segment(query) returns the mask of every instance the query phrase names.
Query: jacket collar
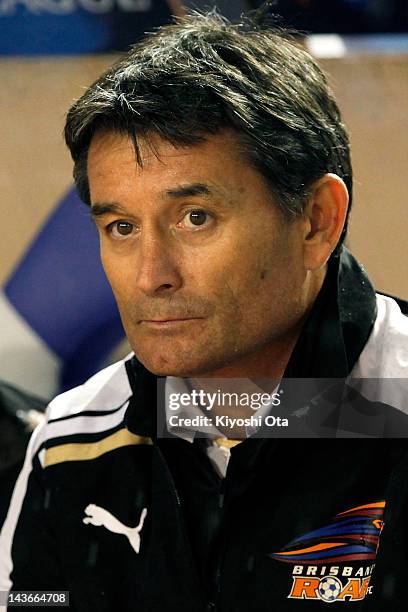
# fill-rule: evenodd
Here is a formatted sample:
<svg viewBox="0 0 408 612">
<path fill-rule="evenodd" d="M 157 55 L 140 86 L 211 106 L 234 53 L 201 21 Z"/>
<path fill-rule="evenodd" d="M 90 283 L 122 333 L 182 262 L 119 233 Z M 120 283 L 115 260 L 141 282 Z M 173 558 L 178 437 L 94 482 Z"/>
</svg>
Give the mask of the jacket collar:
<svg viewBox="0 0 408 612">
<path fill-rule="evenodd" d="M 363 268 L 344 246 L 337 257 L 333 257 L 329 264 L 325 280 L 293 351 L 284 375 L 285 378 L 346 378 L 353 368 L 370 335 L 377 314 L 375 292 Z M 157 377 L 145 368 L 134 356 L 125 364 L 133 394 L 125 418 L 128 429 L 135 433 L 155 438 L 157 434 Z"/>
<path fill-rule="evenodd" d="M 283 377 L 295 378 L 346 378 L 351 372 L 370 335 L 377 313 L 375 292 L 363 268 L 344 246 L 339 255 L 330 260 L 325 280 L 292 354 Z"/>
</svg>

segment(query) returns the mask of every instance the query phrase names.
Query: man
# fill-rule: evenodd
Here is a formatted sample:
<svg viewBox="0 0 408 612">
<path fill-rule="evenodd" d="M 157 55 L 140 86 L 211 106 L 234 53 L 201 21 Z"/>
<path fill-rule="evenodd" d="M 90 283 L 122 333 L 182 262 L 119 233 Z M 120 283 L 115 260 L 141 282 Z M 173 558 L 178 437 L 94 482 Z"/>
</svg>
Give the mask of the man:
<svg viewBox="0 0 408 612">
<path fill-rule="evenodd" d="M 226 611 L 320 609 L 335 599 L 359 610 L 405 610 L 407 442 L 381 439 L 384 435 L 404 433 L 404 385 L 407 363 L 407 322 L 395 301 L 375 293 L 362 268 L 343 246 L 352 189 L 348 137 L 325 77 L 310 56 L 279 32 L 232 26 L 214 14 L 191 16 L 146 38 L 94 83 L 68 113 L 65 135 L 75 163 L 75 178 L 81 198 L 89 205 L 100 236 L 102 261 L 117 301 L 134 356 L 101 372 L 83 385 L 56 398 L 48 408 L 47 424 L 34 434 L 3 532 L 2 589 L 69 591 L 72 610 Z M 162 406 L 162 387 L 156 395 L 157 377 L 164 383 L 166 398 L 191 394 L 184 411 L 200 417 L 208 410 L 192 398 L 220 384 L 222 390 L 267 391 L 271 401 L 256 410 L 261 425 L 246 426 L 251 405 L 226 407 L 227 416 L 243 417 L 231 440 L 227 425 L 214 426 L 224 407 L 218 398 L 212 420 L 198 425 L 171 421 L 171 405 Z M 284 440 L 265 426 L 267 416 L 274 416 L 275 403 L 293 427 Z M 312 381 L 302 400 L 292 391 L 291 378 Z M 359 383 L 359 379 L 399 378 L 392 387 Z M 356 437 L 361 439 L 326 440 L 318 437 Z M 291 402 L 281 401 L 281 390 L 293 397 Z"/>
</svg>

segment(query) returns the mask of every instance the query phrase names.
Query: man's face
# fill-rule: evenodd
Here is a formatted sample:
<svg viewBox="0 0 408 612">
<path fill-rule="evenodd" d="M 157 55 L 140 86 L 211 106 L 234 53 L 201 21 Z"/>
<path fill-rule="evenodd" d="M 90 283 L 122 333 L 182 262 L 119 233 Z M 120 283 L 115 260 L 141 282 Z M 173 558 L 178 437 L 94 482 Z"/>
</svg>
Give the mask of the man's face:
<svg viewBox="0 0 408 612">
<path fill-rule="evenodd" d="M 139 360 L 150 370 L 159 375 L 187 376 L 250 375 L 245 365 L 276 355 L 276 348 L 290 342 L 306 307 L 304 285 L 306 274 L 303 263 L 301 221 L 286 222 L 272 199 L 264 178 L 244 160 L 232 132 L 224 131 L 195 146 L 178 148 L 156 136 L 149 139 L 155 150 L 145 141 L 141 142 L 142 167 L 136 161 L 134 147 L 128 137 L 111 132 L 98 132 L 92 140 L 88 158 L 88 172 L 93 213 L 100 233 L 102 262 L 116 298 L 128 339 Z M 259 376 L 269 374 L 265 369 Z"/>
</svg>

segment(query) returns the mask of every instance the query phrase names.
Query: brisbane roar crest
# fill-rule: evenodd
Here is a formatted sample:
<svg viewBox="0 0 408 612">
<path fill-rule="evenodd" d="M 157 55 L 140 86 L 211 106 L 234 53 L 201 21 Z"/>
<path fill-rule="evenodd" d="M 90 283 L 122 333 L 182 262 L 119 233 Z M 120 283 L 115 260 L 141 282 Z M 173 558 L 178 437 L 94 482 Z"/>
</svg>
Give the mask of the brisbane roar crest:
<svg viewBox="0 0 408 612">
<path fill-rule="evenodd" d="M 369 591 L 369 585 L 371 577 L 362 579 L 356 578 L 352 578 L 347 581 L 345 585 L 340 579 L 334 576 L 327 576 L 323 578 L 316 578 L 294 577 L 291 591 L 287 598 L 298 599 L 318 599 L 328 603 L 336 601 L 358 601 L 364 599 Z"/>
<path fill-rule="evenodd" d="M 329 524 L 297 538 L 291 542 L 280 552 L 271 554 L 270 557 L 278 561 L 292 565 L 292 583 L 288 598 L 318 600 L 327 603 L 357 601 L 364 599 L 372 590 L 370 583 L 383 526 L 384 500 L 352 508 L 336 515 Z"/>
</svg>

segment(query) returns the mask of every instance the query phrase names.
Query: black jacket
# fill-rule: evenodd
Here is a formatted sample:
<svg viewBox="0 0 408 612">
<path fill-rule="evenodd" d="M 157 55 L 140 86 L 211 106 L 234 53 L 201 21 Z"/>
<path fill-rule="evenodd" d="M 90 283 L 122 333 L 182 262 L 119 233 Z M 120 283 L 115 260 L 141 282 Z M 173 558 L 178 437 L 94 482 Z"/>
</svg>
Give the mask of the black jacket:
<svg viewBox="0 0 408 612">
<path fill-rule="evenodd" d="M 377 435 L 335 439 L 270 439 L 257 435 L 232 448 L 226 479 L 219 479 L 206 454 L 203 441 L 158 436 L 156 418 L 156 378 L 132 357 L 97 374 L 84 385 L 60 396 L 49 405 L 47 423 L 35 432 L 1 538 L 0 590 L 70 590 L 71 609 L 80 612 L 96 611 L 261 612 L 307 609 L 325 610 L 326 603 L 337 600 L 356 610 L 406 612 L 408 605 L 407 506 L 408 456 L 406 439 L 382 439 Z M 404 386 L 401 382 L 407 368 L 408 324 L 394 300 L 376 295 L 360 267 L 346 251 L 334 262 L 291 359 L 284 377 L 325 377 L 343 380 L 351 375 L 381 381 L 382 375 L 399 379 L 387 398 L 374 398 L 375 405 L 386 405 L 404 416 Z M 358 396 L 366 399 L 360 386 Z"/>
<path fill-rule="evenodd" d="M 3 381 L 0 381 L 0 529 L 4 521 L 10 501 L 15 482 L 22 467 L 27 445 L 36 421 L 38 422 L 40 416 L 46 406 L 46 401 L 25 392 Z"/>
</svg>

